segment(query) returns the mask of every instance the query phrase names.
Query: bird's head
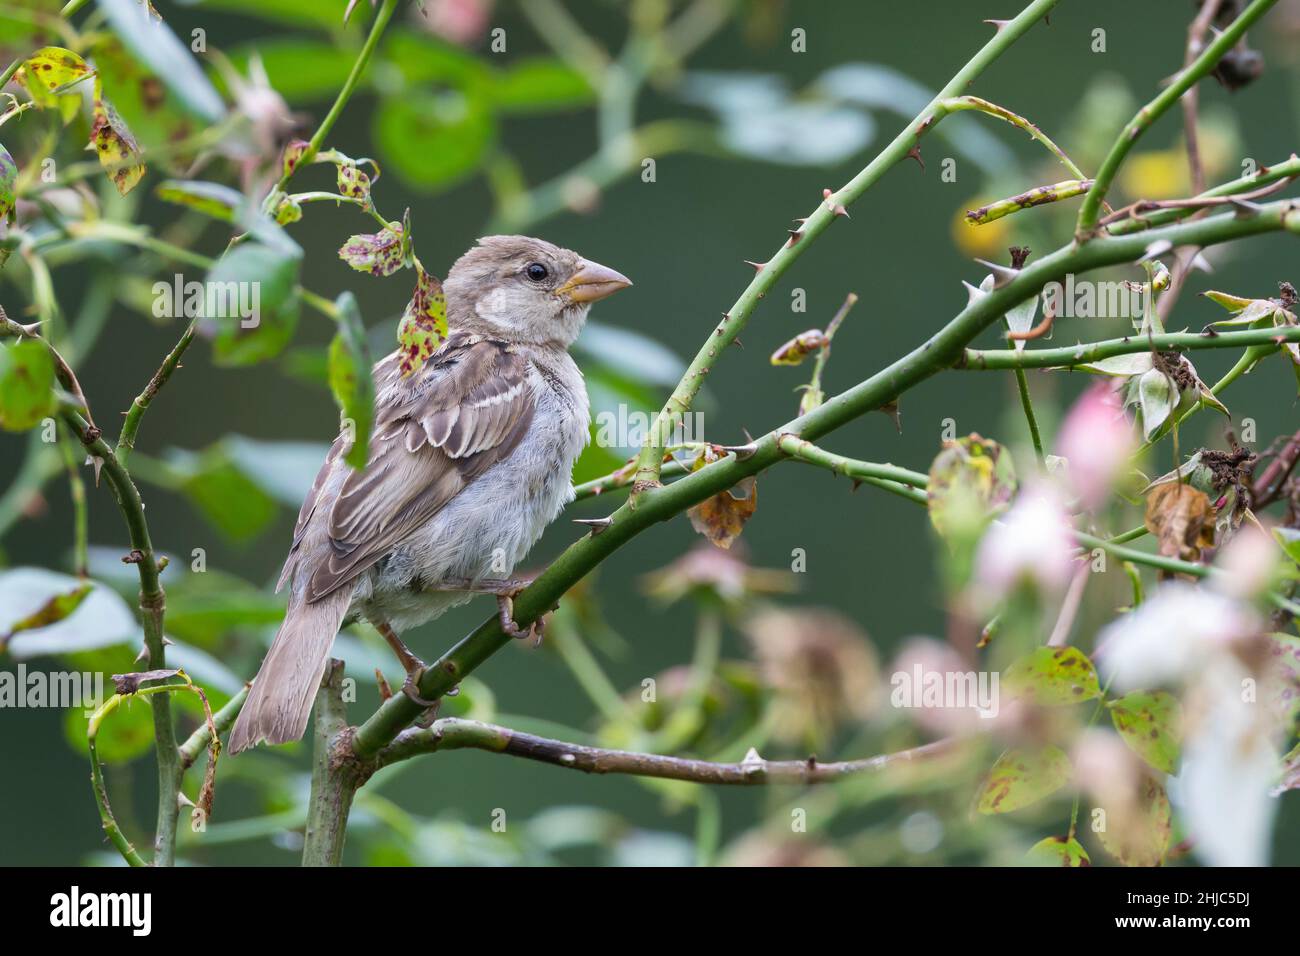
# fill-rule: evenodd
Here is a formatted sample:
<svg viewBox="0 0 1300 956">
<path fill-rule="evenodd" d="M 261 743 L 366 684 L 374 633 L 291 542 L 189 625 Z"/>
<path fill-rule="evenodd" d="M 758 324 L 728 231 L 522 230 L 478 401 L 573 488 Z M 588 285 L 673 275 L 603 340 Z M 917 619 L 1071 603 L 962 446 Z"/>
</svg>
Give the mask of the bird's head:
<svg viewBox="0 0 1300 956">
<path fill-rule="evenodd" d="M 453 264 L 444 283 L 452 327 L 481 332 L 511 342 L 568 347 L 576 338 L 592 304 L 632 284 L 625 276 L 569 250 L 535 238 L 519 236 L 492 236 L 483 238 Z"/>
</svg>

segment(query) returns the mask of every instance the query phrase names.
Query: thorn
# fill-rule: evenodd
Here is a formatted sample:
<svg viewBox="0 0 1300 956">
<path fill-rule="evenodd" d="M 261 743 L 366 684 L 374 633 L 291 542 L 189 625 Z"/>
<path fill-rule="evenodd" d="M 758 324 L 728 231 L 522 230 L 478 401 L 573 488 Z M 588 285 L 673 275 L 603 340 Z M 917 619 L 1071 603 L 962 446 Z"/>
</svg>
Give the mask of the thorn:
<svg viewBox="0 0 1300 956">
<path fill-rule="evenodd" d="M 997 33 L 1002 32 L 1010 22 L 1009 20 L 991 19 L 987 19 L 981 22 L 994 26 Z"/>
<path fill-rule="evenodd" d="M 738 337 L 733 339 L 733 344 L 737 346 L 742 350 L 744 350 L 744 346 L 742 341 Z"/>
<path fill-rule="evenodd" d="M 836 217 L 840 217 L 851 218 L 844 205 L 842 204 L 838 204 L 833 207 L 833 212 Z"/>
<path fill-rule="evenodd" d="M 920 150 L 919 143 L 913 145 L 906 155 L 907 157 L 915 160 L 920 166 L 923 172 L 925 169 L 925 163 Z"/>
<path fill-rule="evenodd" d="M 975 261 L 988 268 L 993 274 L 995 278 L 994 285 L 995 289 L 1003 287 L 1012 281 L 1020 271 L 1000 264 L 977 258 Z"/>
<path fill-rule="evenodd" d="M 603 518 L 589 519 L 573 519 L 575 523 L 590 527 L 590 532 L 593 537 L 601 533 L 613 523 L 613 519 L 608 517 Z"/>
<path fill-rule="evenodd" d="M 807 217 L 796 217 L 792 221 L 801 225 L 805 225 L 807 221 Z"/>
<path fill-rule="evenodd" d="M 756 271 L 761 272 L 765 265 L 765 263 L 761 263 L 755 262 L 748 260 L 744 260 L 745 264 L 749 265 L 755 269 Z"/>
<path fill-rule="evenodd" d="M 1159 240 L 1148 245 L 1143 255 L 1138 261 L 1141 262 L 1153 259 L 1168 252 L 1174 248 L 1172 243 L 1168 240 Z"/>
<path fill-rule="evenodd" d="M 962 284 L 968 292 L 968 307 L 980 300 L 986 293 L 963 279 Z"/>
<path fill-rule="evenodd" d="M 753 445 L 754 441 L 752 436 L 747 429 L 742 426 L 741 431 L 745 435 L 747 442 Z"/>
<path fill-rule="evenodd" d="M 1259 214 L 1262 211 L 1263 207 L 1256 203 L 1241 199 L 1229 198 L 1228 202 L 1236 211 L 1238 219 Z"/>
<path fill-rule="evenodd" d="M 1207 273 L 1212 273 L 1213 269 L 1212 265 L 1203 253 L 1197 252 L 1190 262 L 1188 268 L 1201 271 Z"/>
<path fill-rule="evenodd" d="M 390 686 L 382 672 L 379 668 L 375 668 L 375 676 L 381 700 L 386 701 L 392 697 L 392 691 Z"/>
<path fill-rule="evenodd" d="M 789 245 L 792 246 L 796 244 L 802 236 L 802 232 L 796 229 L 794 230 L 787 230 L 789 237 Z"/>
<path fill-rule="evenodd" d="M 851 484 L 851 493 L 855 493 L 861 485 L 862 481 L 860 479 L 854 478 Z"/>
<path fill-rule="evenodd" d="M 736 456 L 737 461 L 744 461 L 750 458 L 756 453 L 757 449 L 756 443 L 751 439 L 747 445 L 730 446 L 722 445 L 716 447 L 726 452 L 731 453 Z"/>
<path fill-rule="evenodd" d="M 140 564 L 144 559 L 144 553 L 139 549 L 132 549 L 129 553 L 121 558 L 121 562 L 125 564 Z"/>
</svg>

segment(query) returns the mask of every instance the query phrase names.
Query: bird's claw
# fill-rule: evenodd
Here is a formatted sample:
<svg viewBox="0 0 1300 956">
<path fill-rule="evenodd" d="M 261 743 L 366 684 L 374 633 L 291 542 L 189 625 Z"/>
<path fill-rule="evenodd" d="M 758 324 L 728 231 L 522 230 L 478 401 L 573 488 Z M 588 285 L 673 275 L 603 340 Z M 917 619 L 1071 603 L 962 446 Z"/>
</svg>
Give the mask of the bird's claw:
<svg viewBox="0 0 1300 956">
<path fill-rule="evenodd" d="M 408 699 L 426 709 L 436 708 L 439 702 L 426 700 L 419 695 L 418 690 L 419 681 L 426 669 L 421 665 L 407 672 L 408 673 L 402 687 L 402 692 Z"/>
<path fill-rule="evenodd" d="M 512 596 L 507 595 L 498 595 L 497 600 L 499 613 L 498 617 L 500 625 L 504 633 L 517 640 L 532 639 L 535 647 L 540 645 L 545 631 L 545 622 L 544 617 L 533 622 L 526 628 L 521 628 L 514 620 Z"/>
</svg>

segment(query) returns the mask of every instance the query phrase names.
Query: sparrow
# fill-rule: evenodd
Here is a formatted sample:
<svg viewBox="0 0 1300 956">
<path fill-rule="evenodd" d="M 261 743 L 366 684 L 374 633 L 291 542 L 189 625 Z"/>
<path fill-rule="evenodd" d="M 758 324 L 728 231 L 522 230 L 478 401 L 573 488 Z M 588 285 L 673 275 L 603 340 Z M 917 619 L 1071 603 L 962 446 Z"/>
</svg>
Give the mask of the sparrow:
<svg viewBox="0 0 1300 956">
<path fill-rule="evenodd" d="M 623 274 L 546 241 L 520 236 L 486 236 L 452 265 L 444 283 L 450 336 L 416 372 L 402 376 L 399 349 L 375 364 L 375 420 L 365 468 L 357 471 L 344 462 L 351 436 L 346 428 L 334 442 L 302 506 L 276 592 L 288 586 L 287 611 L 230 735 L 229 749 L 236 753 L 260 742 L 279 743 L 302 738 L 336 632 L 356 620 L 367 619 L 391 645 L 407 673 L 404 693 L 424 705 L 415 692 L 423 664 L 397 636 L 484 592 L 496 595 L 502 628 L 515 637 L 535 636 L 537 624 L 525 631 L 514 623 L 511 599 L 524 585 L 508 576 L 573 496 L 571 469 L 589 439 L 590 412 L 582 374 L 568 352 L 594 303 L 632 284 Z"/>
</svg>

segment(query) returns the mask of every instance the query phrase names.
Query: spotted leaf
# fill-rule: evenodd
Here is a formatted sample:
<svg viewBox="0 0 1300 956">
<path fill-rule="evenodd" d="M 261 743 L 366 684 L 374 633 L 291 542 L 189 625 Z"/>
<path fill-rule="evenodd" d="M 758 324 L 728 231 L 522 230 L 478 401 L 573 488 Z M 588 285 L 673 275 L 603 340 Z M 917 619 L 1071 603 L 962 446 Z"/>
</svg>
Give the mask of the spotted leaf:
<svg viewBox="0 0 1300 956">
<path fill-rule="evenodd" d="M 1070 837 L 1051 836 L 1034 845 L 1028 852 L 1026 860 L 1029 865 L 1039 866 L 1084 867 L 1091 866 L 1091 861 L 1084 847 L 1076 840 Z"/>
<path fill-rule="evenodd" d="M 433 353 L 446 341 L 449 331 L 448 327 L 446 299 L 438 279 L 425 271 L 416 259 L 417 286 L 398 326 L 398 342 L 401 353 L 400 368 L 403 377 L 409 376 L 419 370 Z"/>
<path fill-rule="evenodd" d="M 1145 692 L 1137 690 L 1107 704 L 1114 726 L 1127 745 L 1155 769 L 1172 774 L 1178 761 L 1181 730 L 1181 708 L 1177 699 L 1166 691 Z"/>
<path fill-rule="evenodd" d="M 1048 745 L 1036 751 L 1014 749 L 1004 752 L 996 761 L 980 791 L 976 809 L 982 814 L 997 814 L 1011 812 L 1031 805 L 1051 795 L 1066 784 L 1071 774 L 1071 766 L 1068 756 L 1058 747 Z"/>
<path fill-rule="evenodd" d="M 4 146 L 0 144 L 0 221 L 12 220 L 16 199 L 16 184 L 18 172 L 16 163 Z"/>
<path fill-rule="evenodd" d="M 377 234 L 361 234 L 352 236 L 339 250 L 339 256 L 355 270 L 377 276 L 389 276 L 402 267 L 404 255 L 403 228 L 400 223 L 392 222 Z"/>
<path fill-rule="evenodd" d="M 91 140 L 101 164 L 121 195 L 125 196 L 138 184 L 145 171 L 141 150 L 130 130 L 109 102 L 102 98 L 97 98 L 94 107 L 94 120 L 91 131 Z"/>
<path fill-rule="evenodd" d="M 1102 695 L 1094 665 L 1083 652 L 1073 646 L 1059 647 L 1042 646 L 1016 661 L 1007 668 L 1003 678 L 1009 691 L 1015 696 L 1040 705 L 1066 705 L 1093 699 Z"/>
</svg>

